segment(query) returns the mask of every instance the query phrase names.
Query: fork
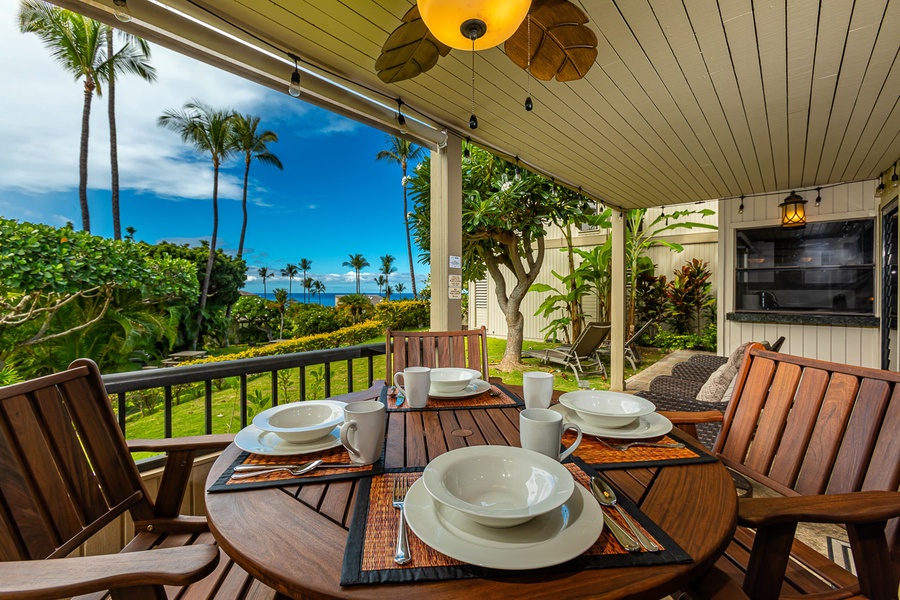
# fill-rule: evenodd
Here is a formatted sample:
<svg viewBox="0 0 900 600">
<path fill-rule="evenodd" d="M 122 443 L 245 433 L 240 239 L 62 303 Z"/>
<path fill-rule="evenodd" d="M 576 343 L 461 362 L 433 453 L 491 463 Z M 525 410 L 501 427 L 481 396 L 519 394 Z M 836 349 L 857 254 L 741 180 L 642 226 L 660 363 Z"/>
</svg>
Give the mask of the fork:
<svg viewBox="0 0 900 600">
<path fill-rule="evenodd" d="M 685 444 L 678 442 L 674 443 L 650 442 L 637 441 L 628 443 L 616 444 L 606 441 L 599 437 L 596 437 L 597 440 L 604 445 L 612 449 L 619 451 L 624 451 L 635 446 L 661 448 L 684 448 Z"/>
<path fill-rule="evenodd" d="M 397 564 L 405 564 L 411 561 L 411 557 L 408 542 L 404 506 L 405 497 L 407 493 L 409 485 L 405 475 L 401 475 L 395 479 L 393 491 L 393 496 L 392 503 L 393 507 L 399 509 L 400 513 L 394 559 Z"/>
</svg>

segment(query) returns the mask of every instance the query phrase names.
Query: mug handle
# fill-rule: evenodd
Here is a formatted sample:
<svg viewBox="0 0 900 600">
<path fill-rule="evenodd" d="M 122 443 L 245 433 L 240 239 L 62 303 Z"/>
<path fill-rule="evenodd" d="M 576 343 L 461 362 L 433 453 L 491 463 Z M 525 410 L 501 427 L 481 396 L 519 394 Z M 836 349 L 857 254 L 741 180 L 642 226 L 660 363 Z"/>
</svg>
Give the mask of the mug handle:
<svg viewBox="0 0 900 600">
<path fill-rule="evenodd" d="M 405 386 L 405 378 L 403 372 L 398 372 L 394 374 L 394 384 L 402 394 L 402 396 L 408 398 L 408 395 L 405 390 L 404 387 L 399 384 L 398 379 L 403 378 L 403 383 Z"/>
<path fill-rule="evenodd" d="M 347 449 L 351 456 L 360 457 L 360 452 L 350 443 L 349 436 L 350 431 L 357 432 L 357 421 L 345 421 L 341 427 L 340 432 L 340 440 L 342 445 Z"/>
<path fill-rule="evenodd" d="M 578 425 L 573 423 L 563 423 L 563 433 L 568 430 L 574 430 L 578 433 L 576 439 L 559 457 L 559 461 L 561 462 L 571 454 L 579 445 L 582 439 L 582 431 Z"/>
</svg>

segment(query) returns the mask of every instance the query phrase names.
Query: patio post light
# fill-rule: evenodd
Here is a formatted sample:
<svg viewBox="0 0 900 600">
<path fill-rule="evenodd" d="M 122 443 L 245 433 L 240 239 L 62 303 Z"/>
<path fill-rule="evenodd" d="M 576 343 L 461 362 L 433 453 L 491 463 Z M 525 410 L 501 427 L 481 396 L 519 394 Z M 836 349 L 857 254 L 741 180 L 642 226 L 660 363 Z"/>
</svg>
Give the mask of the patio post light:
<svg viewBox="0 0 900 600">
<path fill-rule="evenodd" d="M 113 4 L 115 5 L 114 16 L 120 21 L 126 23 L 132 21 L 132 16 L 129 9 L 127 5 L 127 0 L 113 0 Z"/>
<path fill-rule="evenodd" d="M 804 205 L 808 202 L 793 191 L 779 206 L 781 211 L 782 228 L 793 228 L 804 227 L 806 224 L 806 218 Z"/>
</svg>

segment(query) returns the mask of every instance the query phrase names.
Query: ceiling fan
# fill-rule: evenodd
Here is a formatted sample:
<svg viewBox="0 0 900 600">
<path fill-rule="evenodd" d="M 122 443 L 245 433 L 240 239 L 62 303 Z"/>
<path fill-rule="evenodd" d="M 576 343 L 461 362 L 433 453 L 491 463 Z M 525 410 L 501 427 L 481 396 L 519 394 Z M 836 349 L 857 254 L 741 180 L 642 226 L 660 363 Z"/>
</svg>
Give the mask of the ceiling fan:
<svg viewBox="0 0 900 600">
<path fill-rule="evenodd" d="M 461 22 L 440 13 L 440 8 L 459 3 L 420 0 L 406 13 L 400 26 L 389 35 L 375 64 L 378 77 L 386 83 L 395 83 L 413 78 L 433 68 L 440 57 L 447 56 L 453 47 L 468 50 L 487 49 L 505 41 L 504 52 L 515 64 L 540 80 L 572 81 L 584 77 L 593 65 L 596 58 L 598 41 L 595 33 L 587 27 L 588 19 L 582 10 L 567 0 L 539 0 L 518 2 L 526 13 L 520 20 L 514 10 L 501 14 L 500 18 L 512 15 L 513 20 L 509 29 L 516 28 L 511 36 L 500 30 L 498 38 L 489 38 L 494 32 L 479 18 L 466 19 Z M 426 24 L 426 19 L 433 24 L 431 28 Z M 489 6 L 491 0 L 481 3 Z"/>
</svg>

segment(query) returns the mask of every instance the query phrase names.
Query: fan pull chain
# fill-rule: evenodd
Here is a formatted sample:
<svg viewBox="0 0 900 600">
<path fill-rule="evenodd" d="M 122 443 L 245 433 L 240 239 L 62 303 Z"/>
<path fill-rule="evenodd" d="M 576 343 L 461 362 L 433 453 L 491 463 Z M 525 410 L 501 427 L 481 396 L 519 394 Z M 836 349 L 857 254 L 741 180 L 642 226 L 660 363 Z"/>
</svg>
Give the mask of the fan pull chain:
<svg viewBox="0 0 900 600">
<path fill-rule="evenodd" d="M 526 111 L 531 111 L 533 108 L 533 103 L 530 92 L 531 70 L 531 47 L 530 43 L 531 35 L 530 36 L 531 28 L 531 21 L 530 12 L 526 15 L 527 29 L 527 70 L 526 68 L 527 76 L 527 96 L 524 105 Z"/>
<path fill-rule="evenodd" d="M 478 121 L 475 112 L 475 38 L 474 34 L 471 38 L 472 43 L 471 64 L 471 77 L 472 99 L 472 112 L 469 121 L 469 125 L 470 129 L 477 129 L 478 125 Z"/>
</svg>

